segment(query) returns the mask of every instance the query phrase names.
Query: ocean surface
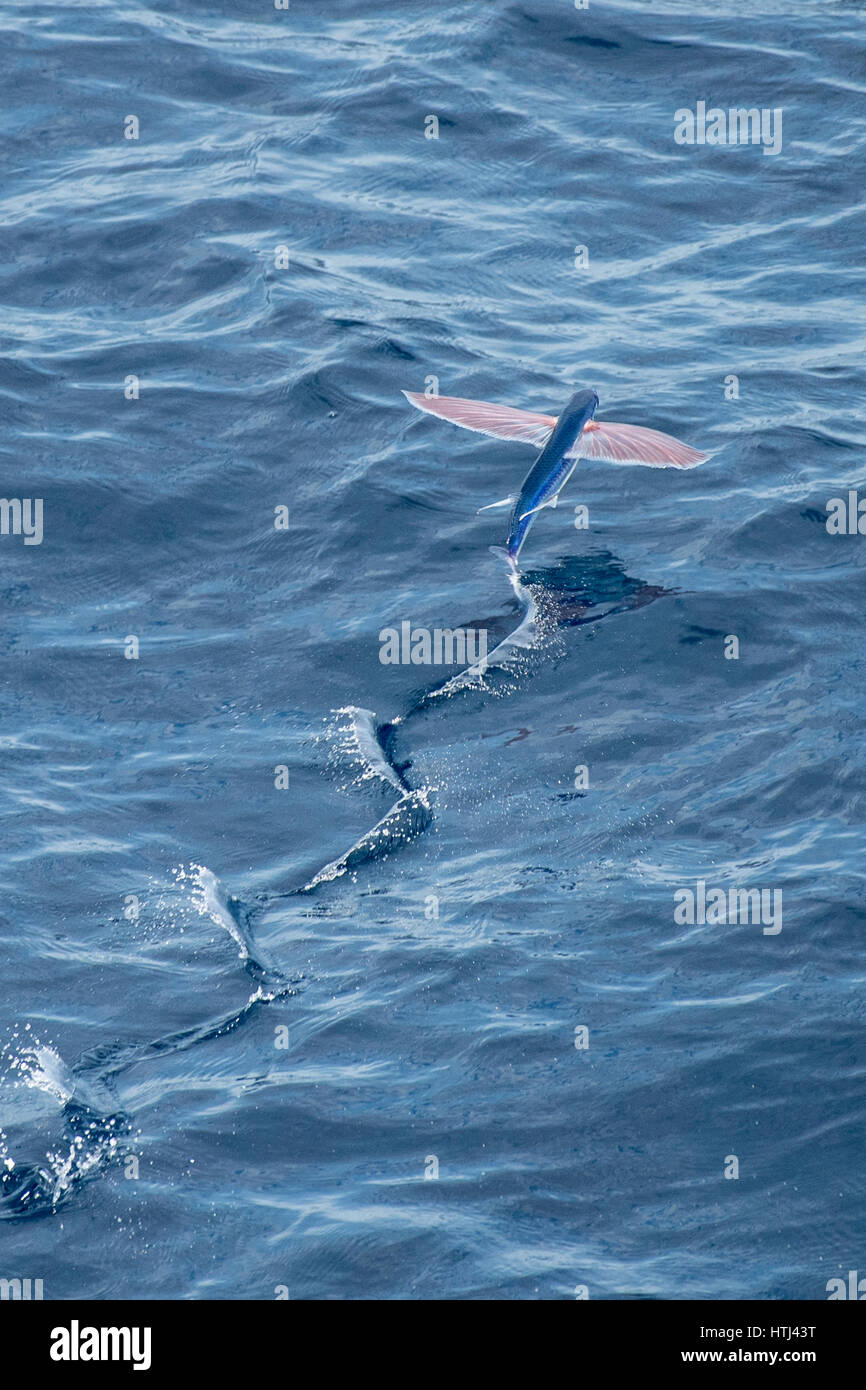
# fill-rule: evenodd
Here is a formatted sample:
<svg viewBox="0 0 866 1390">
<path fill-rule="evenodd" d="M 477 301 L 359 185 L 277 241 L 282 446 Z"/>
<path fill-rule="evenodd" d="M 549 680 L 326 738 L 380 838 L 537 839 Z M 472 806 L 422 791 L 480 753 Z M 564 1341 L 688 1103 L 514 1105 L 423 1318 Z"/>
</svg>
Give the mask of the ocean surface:
<svg viewBox="0 0 866 1390">
<path fill-rule="evenodd" d="M 866 487 L 866 3 L 646 2 L 346 0 L 18 3 L 2 7 L 2 496 L 43 501 L 43 535 L 0 534 L 0 916 L 0 1277 L 42 1279 L 45 1299 L 826 1299 L 828 1280 L 866 1269 L 864 961 L 864 573 L 866 536 L 829 530 L 830 500 Z M 558 503 L 535 520 L 513 584 L 499 556 L 508 517 L 478 509 L 520 488 L 532 449 L 461 431 L 411 410 L 400 391 L 438 391 L 554 414 L 583 386 L 599 391 L 599 417 L 662 429 L 713 455 L 694 472 L 582 463 Z M 408 621 L 416 629 L 482 629 L 497 652 L 486 673 L 380 661 L 380 632 Z M 698 106 L 782 111 L 781 147 L 676 143 L 676 112 Z M 700 911 L 714 889 L 781 906 L 769 916 Z"/>
</svg>

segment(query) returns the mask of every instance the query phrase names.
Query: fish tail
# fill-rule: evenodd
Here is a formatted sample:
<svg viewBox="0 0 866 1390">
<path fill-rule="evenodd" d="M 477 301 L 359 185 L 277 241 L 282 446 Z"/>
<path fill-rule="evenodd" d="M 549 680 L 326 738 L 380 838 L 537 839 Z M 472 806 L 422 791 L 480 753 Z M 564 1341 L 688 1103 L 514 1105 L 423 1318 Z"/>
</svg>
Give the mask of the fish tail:
<svg viewBox="0 0 866 1390">
<path fill-rule="evenodd" d="M 501 546 L 491 545 L 489 548 L 490 553 L 507 565 L 510 574 L 515 573 L 517 568 L 517 562 L 516 564 L 518 545 L 515 550 L 510 542 L 507 546 Z"/>
</svg>

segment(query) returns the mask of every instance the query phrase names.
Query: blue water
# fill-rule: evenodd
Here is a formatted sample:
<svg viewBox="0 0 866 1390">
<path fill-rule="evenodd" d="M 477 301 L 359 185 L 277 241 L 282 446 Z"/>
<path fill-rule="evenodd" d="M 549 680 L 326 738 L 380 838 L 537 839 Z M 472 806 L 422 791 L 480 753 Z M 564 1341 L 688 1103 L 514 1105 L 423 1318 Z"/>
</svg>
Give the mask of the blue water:
<svg viewBox="0 0 866 1390">
<path fill-rule="evenodd" d="M 0 1276 L 43 1278 L 46 1298 L 574 1298 L 826 1298 L 826 1281 L 864 1264 L 864 563 L 866 539 L 827 533 L 827 502 L 864 483 L 866 52 L 861 2 L 679 1 L 465 3 L 229 0 L 7 4 L 1 14 L 7 83 L 2 122 L 2 494 L 45 501 L 42 545 L 2 535 L 0 1119 Z M 556 413 L 574 389 L 596 387 L 602 418 L 661 428 L 715 455 L 695 472 L 584 464 L 530 532 L 515 588 L 489 546 L 503 544 L 508 514 L 475 512 L 518 488 L 534 454 L 417 414 L 400 395 L 433 377 L 441 392 Z M 399 623 L 524 634 L 482 678 L 425 698 L 457 671 L 380 663 L 379 631 Z M 674 112 L 698 103 L 783 109 L 782 151 L 675 144 Z M 782 892 L 782 931 L 749 922 L 678 924 L 674 894 L 698 884 Z"/>
</svg>

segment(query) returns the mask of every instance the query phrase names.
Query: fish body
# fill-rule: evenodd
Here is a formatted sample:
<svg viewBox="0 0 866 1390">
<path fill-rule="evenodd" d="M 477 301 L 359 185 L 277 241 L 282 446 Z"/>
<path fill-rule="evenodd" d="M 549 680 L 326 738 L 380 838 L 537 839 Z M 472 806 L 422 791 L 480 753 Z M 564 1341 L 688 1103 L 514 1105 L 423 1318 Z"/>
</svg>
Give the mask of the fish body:
<svg viewBox="0 0 866 1390">
<path fill-rule="evenodd" d="M 585 426 L 592 418 L 599 403 L 598 394 L 593 390 L 583 390 L 574 394 L 558 418 L 550 438 L 523 483 L 511 515 L 506 550 L 510 558 L 515 560 L 538 511 L 558 495 L 577 463 L 577 458 L 572 452 Z"/>
</svg>

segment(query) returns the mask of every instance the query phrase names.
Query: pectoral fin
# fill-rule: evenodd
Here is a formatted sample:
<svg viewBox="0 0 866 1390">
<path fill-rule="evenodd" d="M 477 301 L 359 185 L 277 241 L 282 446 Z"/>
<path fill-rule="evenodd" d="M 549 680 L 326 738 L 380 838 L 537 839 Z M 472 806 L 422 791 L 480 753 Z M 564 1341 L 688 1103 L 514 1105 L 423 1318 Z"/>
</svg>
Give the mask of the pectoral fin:
<svg viewBox="0 0 866 1390">
<path fill-rule="evenodd" d="M 711 455 L 694 449 L 672 436 L 648 428 L 593 419 L 589 421 L 570 452 L 569 457 L 606 460 L 614 463 L 635 464 L 653 467 L 667 467 L 690 468 L 707 460 Z"/>
<path fill-rule="evenodd" d="M 529 443 L 541 450 L 549 440 L 556 422 L 556 417 L 468 399 L 436 396 L 428 398 L 425 394 L 403 391 L 404 395 L 411 404 L 421 411 L 438 416 L 464 428 L 503 439 Z"/>
</svg>

